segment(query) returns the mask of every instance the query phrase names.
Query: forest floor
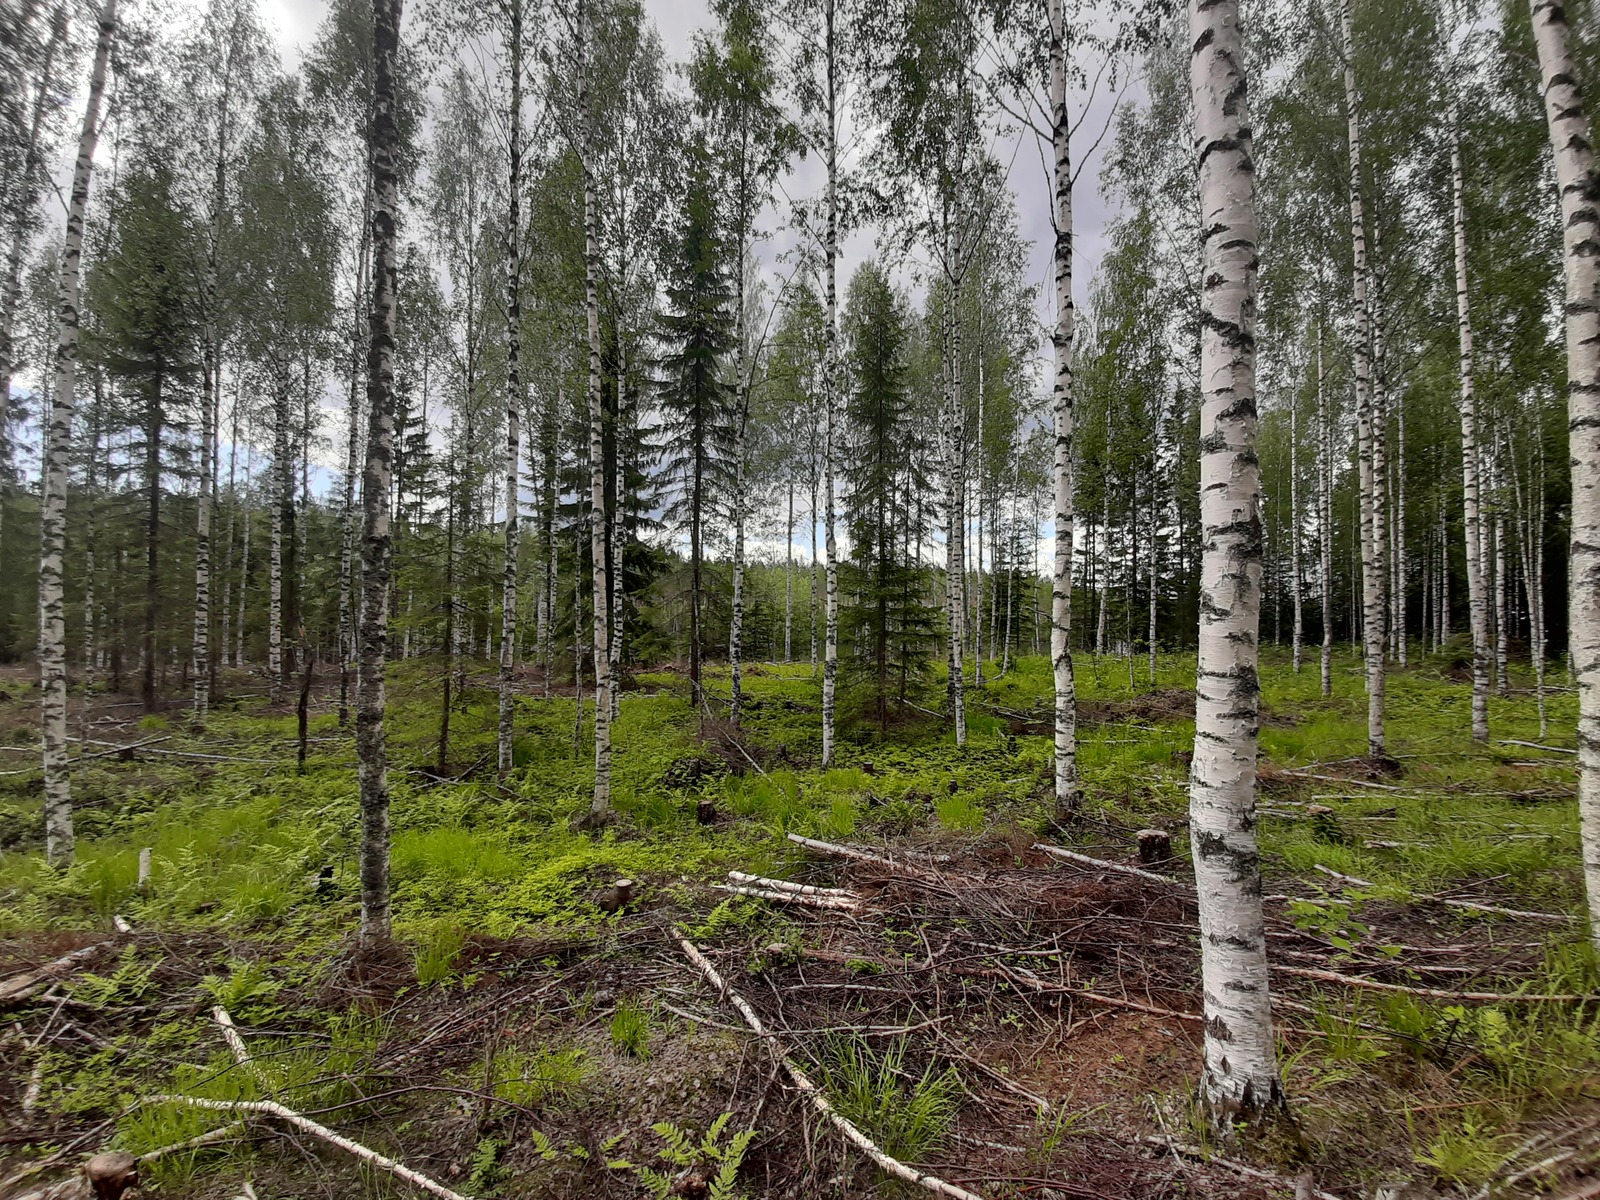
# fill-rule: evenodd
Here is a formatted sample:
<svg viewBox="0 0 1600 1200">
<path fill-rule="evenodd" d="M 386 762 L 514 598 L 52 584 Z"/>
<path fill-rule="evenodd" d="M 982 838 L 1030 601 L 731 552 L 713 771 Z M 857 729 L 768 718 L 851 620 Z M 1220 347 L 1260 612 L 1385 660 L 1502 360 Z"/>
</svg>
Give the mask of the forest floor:
<svg viewBox="0 0 1600 1200">
<path fill-rule="evenodd" d="M 294 712 L 268 707 L 260 678 L 230 674 L 205 736 L 190 733 L 183 710 L 143 717 L 126 696 L 73 696 L 78 863 L 62 874 L 42 866 L 35 682 L 22 667 L 0 677 L 0 1199 L 39 1192 L 106 1146 L 156 1156 L 142 1165 L 146 1195 L 208 1198 L 420 1195 L 371 1163 L 239 1101 L 275 1102 L 470 1198 L 926 1194 L 887 1177 L 820 1116 L 774 1057 L 785 1051 L 884 1152 L 983 1197 L 1176 1197 L 1540 1195 L 1600 1172 L 1600 974 L 1581 935 L 1571 691 L 1553 689 L 1543 738 L 1526 671 L 1490 707 L 1495 743 L 1470 744 L 1468 675 L 1459 661 L 1421 660 L 1389 676 L 1390 764 L 1367 763 L 1361 667 L 1348 652 L 1335 658 L 1335 696 L 1321 698 L 1314 654 L 1299 675 L 1272 649 L 1263 671 L 1261 826 L 1281 1062 L 1299 1139 L 1218 1148 L 1193 1121 L 1200 1004 L 1185 816 L 1194 658 L 1164 655 L 1153 683 L 1142 660 L 1079 658 L 1085 819 L 1069 834 L 1050 828 L 1049 664 L 1034 657 L 969 695 L 969 746 L 959 751 L 937 722 L 851 727 L 832 770 L 817 769 L 820 687 L 809 666 L 751 666 L 742 728 L 696 722 L 679 672 L 637 674 L 616 727 L 616 824 L 597 836 L 570 831 L 593 777 L 570 687 L 549 700 L 531 676 L 518 706 L 515 772 L 495 781 L 492 675 L 478 663 L 454 713 L 447 771 L 437 773 L 440 664 L 397 663 L 390 688 L 396 945 L 386 955 L 357 952 L 355 751 L 325 688 L 315 692 L 307 768 L 296 771 Z M 1169 830 L 1174 857 L 1134 875 L 1136 831 Z M 30 973 L 80 947 L 92 949 L 29 989 Z M 636 881 L 633 900 L 608 913 L 619 876 Z M 1068 845 L 1091 861 L 1061 860 L 1036 844 Z M 724 981 L 714 987 L 690 953 L 699 951 Z M 772 879 L 834 889 L 804 896 Z M 751 1033 L 735 995 L 768 1030 Z"/>
</svg>

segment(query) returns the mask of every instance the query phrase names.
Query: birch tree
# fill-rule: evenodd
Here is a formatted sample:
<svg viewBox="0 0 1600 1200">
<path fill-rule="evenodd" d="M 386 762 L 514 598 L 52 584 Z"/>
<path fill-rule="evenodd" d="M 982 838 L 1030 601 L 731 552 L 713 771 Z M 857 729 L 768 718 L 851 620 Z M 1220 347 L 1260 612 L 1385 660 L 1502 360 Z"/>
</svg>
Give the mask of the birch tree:
<svg viewBox="0 0 1600 1200">
<path fill-rule="evenodd" d="M 396 77 L 402 0 L 374 0 L 373 46 L 374 80 L 369 156 L 372 185 L 372 297 L 367 382 L 369 422 L 367 456 L 363 478 L 363 506 L 361 660 L 358 687 L 357 744 L 361 818 L 361 939 L 370 946 L 389 935 L 389 802 L 385 729 L 385 683 L 391 546 L 390 499 L 395 403 L 394 371 L 397 281 L 397 220 L 399 213 L 396 155 L 399 148 Z"/>
<path fill-rule="evenodd" d="M 1251 1121 L 1286 1113 L 1272 1027 L 1255 810 L 1259 691 L 1257 642 L 1262 568 L 1259 469 L 1254 448 L 1257 424 L 1255 395 L 1256 245 L 1255 186 L 1244 50 L 1234 0 L 1191 0 L 1189 24 L 1199 198 L 1204 235 L 1200 375 L 1202 399 L 1201 511 L 1203 544 L 1195 746 L 1191 773 L 1190 828 L 1198 898 L 1205 1027 L 1201 1096 L 1214 1127 L 1225 1134 L 1240 1119 Z"/>
<path fill-rule="evenodd" d="M 41 697 L 41 734 L 47 862 L 60 868 L 71 864 L 74 850 L 67 734 L 67 675 L 63 565 L 68 481 L 78 348 L 81 259 L 93 160 L 100 130 L 100 118 L 110 56 L 117 29 L 117 0 L 105 0 L 98 17 L 96 44 L 72 179 L 58 290 L 58 322 L 50 410 L 46 430 L 41 488 L 39 590 L 39 658 Z"/>
<path fill-rule="evenodd" d="M 1570 34 L 1565 10 L 1557 0 L 1530 0 L 1530 10 L 1560 202 L 1564 246 L 1569 450 L 1572 474 L 1569 610 L 1570 651 L 1578 686 L 1578 762 L 1579 816 L 1591 939 L 1600 950 L 1600 206 L 1600 174 L 1596 170 L 1591 124 L 1577 82 L 1578 70 L 1569 47 Z"/>
</svg>

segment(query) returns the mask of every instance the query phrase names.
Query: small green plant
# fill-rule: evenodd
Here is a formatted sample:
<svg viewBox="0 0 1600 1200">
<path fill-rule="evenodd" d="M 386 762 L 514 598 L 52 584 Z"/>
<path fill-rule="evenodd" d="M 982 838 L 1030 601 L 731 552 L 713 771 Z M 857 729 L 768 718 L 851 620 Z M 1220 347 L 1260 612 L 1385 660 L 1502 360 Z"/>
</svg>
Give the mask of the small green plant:
<svg viewBox="0 0 1600 1200">
<path fill-rule="evenodd" d="M 912 1077 L 904 1069 L 907 1044 L 903 1037 L 879 1052 L 860 1036 L 836 1037 L 826 1048 L 821 1079 L 829 1097 L 839 1112 L 869 1135 L 891 1157 L 920 1161 L 941 1144 L 953 1124 L 959 1108 L 960 1078 L 952 1067 L 937 1073 L 931 1063 L 920 1076 Z"/>
<path fill-rule="evenodd" d="M 981 828 L 985 816 L 984 809 L 966 793 L 962 792 L 942 799 L 936 804 L 936 814 L 940 824 L 950 830 L 972 831 Z"/>
<path fill-rule="evenodd" d="M 559 1111 L 576 1106 L 582 1099 L 592 1072 L 592 1066 L 585 1051 L 577 1047 L 543 1047 L 530 1052 L 511 1047 L 495 1055 L 490 1072 L 493 1082 L 493 1092 L 498 1098 L 527 1107 Z"/>
<path fill-rule="evenodd" d="M 491 1138 L 483 1138 L 478 1141 L 473 1153 L 467 1184 L 468 1191 L 473 1195 L 488 1198 L 497 1196 L 507 1173 L 500 1161 L 505 1145 L 503 1141 Z"/>
<path fill-rule="evenodd" d="M 744 897 L 730 897 L 718 904 L 699 925 L 688 927 L 685 931 L 690 938 L 697 941 L 713 939 L 722 935 L 747 929 L 761 920 L 765 914 L 760 904 Z"/>
<path fill-rule="evenodd" d="M 1493 1129 L 1490 1123 L 1479 1116 L 1470 1112 L 1463 1116 L 1459 1125 L 1444 1125 L 1437 1130 L 1426 1146 L 1414 1151 L 1414 1159 L 1418 1164 L 1431 1168 L 1445 1183 L 1470 1186 L 1484 1183 L 1491 1178 L 1504 1160 L 1508 1136 Z"/>
<path fill-rule="evenodd" d="M 429 928 L 412 952 L 419 984 L 426 987 L 451 982 L 455 976 L 455 965 L 465 945 L 465 934 L 459 925 L 440 921 Z"/>
<path fill-rule="evenodd" d="M 74 999 L 97 1008 L 116 1002 L 130 1002 L 140 1000 L 152 987 L 154 974 L 159 963 L 140 964 L 138 946 L 130 945 L 123 950 L 117 969 L 109 975 L 85 973 L 69 988 Z"/>
<path fill-rule="evenodd" d="M 613 1013 L 608 1027 L 612 1044 L 618 1051 L 643 1059 L 651 1057 L 650 1044 L 653 1023 L 651 1009 L 629 998 L 623 998 Z"/>
<path fill-rule="evenodd" d="M 283 985 L 268 978 L 265 967 L 258 961 L 233 960 L 229 964 L 229 974 L 225 977 L 217 975 L 206 975 L 202 981 L 202 988 L 212 996 L 216 1003 L 235 1015 L 271 1002 Z"/>
<path fill-rule="evenodd" d="M 724 1112 L 716 1118 L 697 1143 L 691 1134 L 670 1122 L 659 1122 L 650 1128 L 668 1143 L 656 1156 L 665 1163 L 682 1171 L 698 1169 L 705 1177 L 708 1200 L 735 1200 L 737 1172 L 757 1130 L 749 1129 L 738 1132 L 724 1144 L 720 1140 L 733 1114 Z M 659 1172 L 643 1166 L 634 1169 L 656 1200 L 663 1200 L 680 1188 L 678 1175 Z"/>
</svg>

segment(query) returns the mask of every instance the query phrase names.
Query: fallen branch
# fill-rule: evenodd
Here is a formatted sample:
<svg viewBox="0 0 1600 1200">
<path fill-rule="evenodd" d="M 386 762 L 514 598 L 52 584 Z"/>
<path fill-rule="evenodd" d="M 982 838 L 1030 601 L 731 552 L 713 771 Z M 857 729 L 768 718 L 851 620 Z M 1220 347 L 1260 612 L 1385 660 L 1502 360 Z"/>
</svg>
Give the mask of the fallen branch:
<svg viewBox="0 0 1600 1200">
<path fill-rule="evenodd" d="M 1109 870 L 1141 878 L 1155 883 L 1189 889 L 1190 885 L 1176 879 L 1130 866 L 1098 859 L 1060 847 L 1044 843 L 1034 843 L 1032 848 L 1058 858 L 1096 869 Z"/>
<path fill-rule="evenodd" d="M 870 863 L 888 868 L 899 872 L 915 874 L 920 873 L 917 868 L 881 855 L 855 847 L 826 842 L 810 838 L 794 833 L 789 833 L 787 837 L 789 841 L 823 855 Z"/>
<path fill-rule="evenodd" d="M 778 1058 L 797 1089 L 806 1096 L 818 1113 L 829 1120 L 846 1138 L 860 1149 L 879 1167 L 898 1178 L 920 1186 L 936 1194 L 960 1200 L 983 1200 L 974 1193 L 921 1171 L 887 1155 L 852 1123 L 834 1110 L 824 1093 L 792 1060 L 777 1040 L 772 1038 L 771 1043 Z M 708 959 L 687 939 L 678 937 L 678 945 L 719 995 L 735 1007 L 751 1029 L 765 1039 L 771 1036 L 754 1010 L 718 973 Z"/>
<path fill-rule="evenodd" d="M 815 886 L 758 876 L 731 869 L 727 874 L 730 881 L 737 884 L 761 888 L 772 891 L 781 891 L 810 896 L 828 896 L 856 901 L 860 898 L 846 889 Z"/>
<path fill-rule="evenodd" d="M 169 1094 L 159 1094 L 145 1098 L 144 1104 L 179 1104 L 211 1110 L 272 1116 L 343 1150 L 442 1200 L 469 1200 L 460 1194 L 396 1161 L 351 1140 L 279 1103 L 272 1101 L 220 1100 Z"/>
<path fill-rule="evenodd" d="M 16 1003 L 25 1000 L 46 989 L 49 985 L 74 972 L 98 951 L 112 944 L 111 939 L 78 949 L 34 970 L 22 974 L 0 983 L 0 1004 Z"/>
<path fill-rule="evenodd" d="M 1354 987 L 1457 1001 L 1493 1003 L 1521 1002 L 1534 1003 L 1578 1003 L 1594 1000 L 1598 997 L 1579 994 L 1564 994 L 1465 992 L 1394 984 L 1319 969 L 1295 967 L 1273 964 L 1273 969 L 1281 973 Z"/>
<path fill-rule="evenodd" d="M 780 903 L 786 903 L 815 908 L 854 911 L 859 907 L 856 902 L 835 897 L 808 895 L 784 891 L 774 891 L 757 888 L 733 885 L 712 885 L 714 889 L 738 895 Z"/>
<path fill-rule="evenodd" d="M 141 1165 L 155 1161 L 167 1155 L 201 1148 L 222 1141 L 228 1140 L 243 1129 L 243 1122 L 233 1122 L 177 1143 L 161 1147 L 138 1156 L 138 1161 Z"/>
<path fill-rule="evenodd" d="M 1294 768 L 1283 768 L 1282 773 L 1333 784 L 1359 787 L 1390 792 L 1404 792 L 1408 790 L 1398 786 L 1347 778 L 1328 776 Z"/>
<path fill-rule="evenodd" d="M 1564 922 L 1569 922 L 1576 919 L 1569 914 L 1556 914 L 1527 910 L 1521 910 L 1471 901 L 1459 900 L 1438 895 L 1412 892 L 1409 899 L 1418 902 L 1437 902 L 1448 906 L 1471 911 L 1525 918 Z M 1372 882 L 1338 872 L 1321 864 L 1313 864 L 1314 869 L 1348 886 L 1371 889 L 1378 886 Z"/>
<path fill-rule="evenodd" d="M 1176 1157 L 1183 1156 L 1205 1163 L 1218 1165 L 1247 1177 L 1264 1180 L 1294 1191 L 1297 1196 L 1304 1195 L 1323 1200 L 1341 1200 L 1331 1193 L 1311 1188 L 1308 1183 L 1302 1192 L 1299 1181 L 1269 1172 L 1179 1143 L 1167 1137 L 1150 1135 L 1142 1139 L 1147 1143 L 1163 1147 Z"/>
<path fill-rule="evenodd" d="M 230 1015 L 222 1005 L 216 1005 L 212 1011 L 212 1016 L 238 1065 L 248 1068 L 252 1066 L 252 1059 Z"/>
<path fill-rule="evenodd" d="M 1513 739 L 1498 739 L 1498 744 L 1503 745 L 1523 747 L 1555 753 L 1572 755 L 1578 754 L 1576 749 L 1554 746 L 1538 743 Z"/>
</svg>

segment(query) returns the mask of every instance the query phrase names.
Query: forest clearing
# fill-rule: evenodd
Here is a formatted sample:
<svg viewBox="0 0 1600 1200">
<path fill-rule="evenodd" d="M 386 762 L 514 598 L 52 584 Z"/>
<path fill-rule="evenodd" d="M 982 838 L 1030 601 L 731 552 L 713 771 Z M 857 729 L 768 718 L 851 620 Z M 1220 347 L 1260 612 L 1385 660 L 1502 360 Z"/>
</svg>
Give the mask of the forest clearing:
<svg viewBox="0 0 1600 1200">
<path fill-rule="evenodd" d="M 0 0 L 0 1200 L 550 1197 L 1395 1200 L 1600 1197 L 1600 187 L 1584 83 L 1600 73 L 1600 11 L 1588 0 L 1148 0 Z"/>
<path fill-rule="evenodd" d="M 709 1145 L 737 1156 L 745 1195 L 866 1195 L 883 1174 L 811 1111 L 727 998 L 745 998 L 778 1044 L 886 1152 L 980 1196 L 1285 1196 L 1307 1170 L 1318 1194 L 1364 1196 L 1411 1179 L 1405 1194 L 1538 1195 L 1600 1158 L 1592 1091 L 1600 1063 L 1593 960 L 1583 940 L 1571 753 L 1537 747 L 1539 716 L 1524 673 L 1490 707 L 1498 742 L 1471 743 L 1461 663 L 1429 658 L 1389 678 L 1394 769 L 1375 775 L 1367 766 L 1360 662 L 1339 654 L 1332 699 L 1276 653 L 1265 674 L 1261 825 L 1277 1033 L 1303 1148 L 1251 1155 L 1242 1174 L 1220 1147 L 1198 1145 L 1191 1111 L 1199 1004 L 1185 818 L 1193 658 L 1169 657 L 1130 691 L 1123 659 L 1080 660 L 1085 817 L 1066 862 L 1034 846 L 1058 844 L 1052 820 L 1048 660 L 1031 657 L 973 697 L 965 751 L 931 718 L 843 744 L 831 769 L 817 766 L 819 683 L 807 665 L 752 667 L 742 734 L 697 732 L 682 671 L 642 674 L 620 704 L 615 802 L 623 820 L 598 840 L 566 829 L 588 803 L 589 748 L 573 756 L 574 698 L 518 697 L 517 765 L 504 784 L 470 774 L 493 756 L 498 717 L 491 664 L 475 663 L 457 715 L 449 776 L 436 777 L 437 664 L 404 664 L 391 683 L 396 946 L 363 960 L 349 939 L 359 892 L 352 746 L 324 694 L 316 697 L 305 773 L 295 771 L 295 717 L 256 698 L 220 704 L 202 741 L 172 718 L 112 707 L 73 718 L 84 737 L 138 747 L 78 767 L 79 858 L 63 876 L 7 853 L 0 909 L 10 973 L 86 946 L 99 949 L 7 1012 L 18 1023 L 3 1048 L 13 1190 L 35 1186 L 18 1133 L 67 1163 L 75 1149 L 114 1144 L 140 1156 L 222 1129 L 206 1149 L 169 1151 L 142 1169 L 163 1195 L 342 1195 L 406 1190 L 359 1161 L 273 1121 L 141 1100 L 164 1094 L 280 1102 L 470 1197 L 651 1195 L 645 1169 L 664 1174 L 681 1195 L 702 1195 L 722 1163 L 700 1141 L 728 1113 Z M 34 769 L 4 779 L 6 840 L 37 820 Z M 35 736 L 28 682 L 7 675 L 9 744 Z M 813 886 L 822 895 L 735 896 L 732 872 Z M 1140 866 L 1138 831 L 1168 830 L 1171 858 Z M 705 954 L 731 990 L 720 996 L 679 947 L 683 937 Z M 250 1056 L 236 1063 L 212 1013 L 228 1011 Z M 1570 726 L 1573 699 L 1551 696 L 1551 724 Z M 634 881 L 632 901 L 607 913 L 618 877 Z"/>
</svg>

